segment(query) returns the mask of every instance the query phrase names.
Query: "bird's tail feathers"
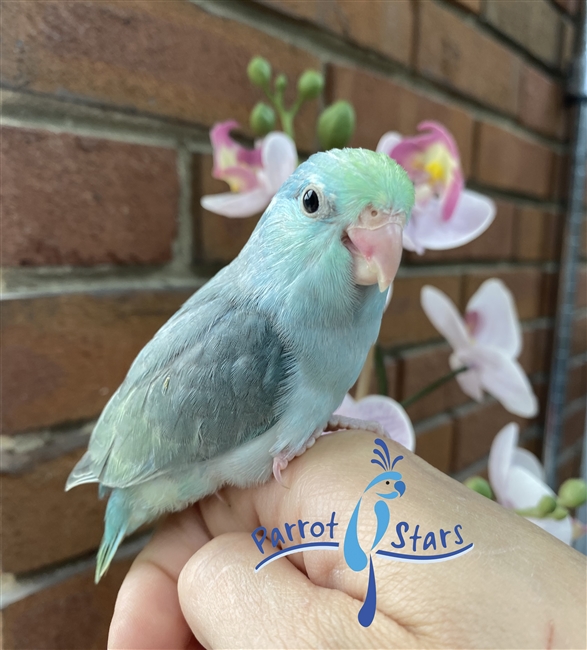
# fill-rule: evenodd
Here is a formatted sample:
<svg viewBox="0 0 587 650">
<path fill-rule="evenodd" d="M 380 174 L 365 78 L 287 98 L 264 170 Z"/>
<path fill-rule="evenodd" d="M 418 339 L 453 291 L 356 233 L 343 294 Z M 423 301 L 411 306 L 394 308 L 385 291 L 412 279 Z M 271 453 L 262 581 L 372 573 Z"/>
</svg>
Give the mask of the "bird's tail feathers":
<svg viewBox="0 0 587 650">
<path fill-rule="evenodd" d="M 130 524 L 130 511 L 128 508 L 124 492 L 116 488 L 112 493 L 109 499 L 106 511 L 105 520 L 105 528 L 104 533 L 97 556 L 97 560 L 95 576 L 96 585 L 108 569 L 111 562 L 117 550 L 126 534 L 133 531 L 129 530 Z"/>
<path fill-rule="evenodd" d="M 86 452 L 73 469 L 66 482 L 65 489 L 67 491 L 79 485 L 89 483 L 98 482 L 99 478 L 96 473 L 93 461 L 89 452 Z"/>
</svg>

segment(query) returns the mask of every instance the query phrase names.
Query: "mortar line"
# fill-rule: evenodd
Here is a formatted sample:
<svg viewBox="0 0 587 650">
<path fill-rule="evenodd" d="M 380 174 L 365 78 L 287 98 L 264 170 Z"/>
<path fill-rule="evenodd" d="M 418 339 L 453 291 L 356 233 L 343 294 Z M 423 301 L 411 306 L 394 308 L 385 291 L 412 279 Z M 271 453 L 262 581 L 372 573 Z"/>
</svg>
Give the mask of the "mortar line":
<svg viewBox="0 0 587 650">
<path fill-rule="evenodd" d="M 177 169 L 180 188 L 178 204 L 177 223 L 177 234 L 173 246 L 173 257 L 168 272 L 180 275 L 189 274 L 192 262 L 193 240 L 192 195 L 192 177 L 193 173 L 192 154 L 182 143 L 178 148 L 177 157 Z"/>
</svg>

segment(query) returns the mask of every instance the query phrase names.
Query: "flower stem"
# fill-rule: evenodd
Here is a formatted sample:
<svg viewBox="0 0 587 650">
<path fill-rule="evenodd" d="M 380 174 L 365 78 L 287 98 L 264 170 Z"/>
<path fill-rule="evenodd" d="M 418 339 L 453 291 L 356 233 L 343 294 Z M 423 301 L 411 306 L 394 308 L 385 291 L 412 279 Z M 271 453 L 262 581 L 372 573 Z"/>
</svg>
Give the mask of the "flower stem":
<svg viewBox="0 0 587 650">
<path fill-rule="evenodd" d="M 435 390 L 455 377 L 459 374 L 468 370 L 467 366 L 463 366 L 441 377 L 420 391 L 400 403 L 402 407 L 406 408 Z"/>
</svg>

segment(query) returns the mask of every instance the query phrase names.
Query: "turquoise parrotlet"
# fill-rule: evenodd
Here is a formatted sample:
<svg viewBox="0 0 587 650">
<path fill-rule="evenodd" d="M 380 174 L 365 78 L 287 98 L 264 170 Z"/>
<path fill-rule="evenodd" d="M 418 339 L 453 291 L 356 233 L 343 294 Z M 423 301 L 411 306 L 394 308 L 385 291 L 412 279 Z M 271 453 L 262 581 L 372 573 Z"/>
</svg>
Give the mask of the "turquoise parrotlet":
<svg viewBox="0 0 587 650">
<path fill-rule="evenodd" d="M 238 257 L 195 293 L 139 353 L 125 379 L 104 409 L 92 433 L 88 449 L 68 478 L 66 490 L 85 483 L 99 483 L 100 497 L 108 496 L 104 534 L 97 558 L 96 581 L 104 574 L 124 537 L 164 512 L 180 510 L 227 485 L 246 487 L 268 480 L 273 472 L 277 479 L 289 461 L 309 447 L 323 431 L 351 427 L 357 423 L 331 416 L 357 379 L 380 328 L 388 288 L 395 277 L 402 253 L 402 231 L 414 204 L 414 188 L 404 169 L 384 154 L 362 149 L 345 149 L 316 153 L 300 166 L 279 189 Z"/>
</svg>

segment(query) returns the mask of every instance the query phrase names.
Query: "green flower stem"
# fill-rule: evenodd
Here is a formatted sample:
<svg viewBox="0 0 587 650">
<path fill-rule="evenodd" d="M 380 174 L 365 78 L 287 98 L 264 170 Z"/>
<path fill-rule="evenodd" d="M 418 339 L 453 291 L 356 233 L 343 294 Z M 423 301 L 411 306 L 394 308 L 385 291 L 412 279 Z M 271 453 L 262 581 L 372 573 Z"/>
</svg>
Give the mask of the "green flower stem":
<svg viewBox="0 0 587 650">
<path fill-rule="evenodd" d="M 433 382 L 422 390 L 401 402 L 402 407 L 406 408 L 422 398 L 426 396 L 444 384 L 451 380 L 459 374 L 468 370 L 467 366 L 464 366 L 453 371 Z"/>
<path fill-rule="evenodd" d="M 292 106 L 289 110 L 285 108 L 283 100 L 283 91 L 276 90 L 274 94 L 270 89 L 269 82 L 262 85 L 262 89 L 276 111 L 279 117 L 284 134 L 285 132 L 295 143 L 295 135 L 293 123 L 296 115 L 304 101 L 302 97 L 298 97 Z"/>
</svg>

